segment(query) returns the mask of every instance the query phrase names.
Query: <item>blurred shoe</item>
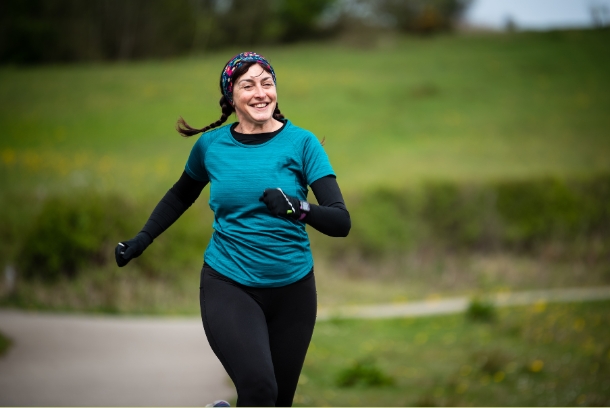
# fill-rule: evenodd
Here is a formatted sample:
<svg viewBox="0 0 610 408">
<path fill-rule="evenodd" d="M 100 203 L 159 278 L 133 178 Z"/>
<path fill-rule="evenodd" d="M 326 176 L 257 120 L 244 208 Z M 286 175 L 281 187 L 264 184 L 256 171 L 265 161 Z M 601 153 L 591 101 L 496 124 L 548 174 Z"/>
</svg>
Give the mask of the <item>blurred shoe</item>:
<svg viewBox="0 0 610 408">
<path fill-rule="evenodd" d="M 223 400 L 217 400 L 210 404 L 207 404 L 206 407 L 230 407 L 230 405 L 227 401 Z"/>
</svg>

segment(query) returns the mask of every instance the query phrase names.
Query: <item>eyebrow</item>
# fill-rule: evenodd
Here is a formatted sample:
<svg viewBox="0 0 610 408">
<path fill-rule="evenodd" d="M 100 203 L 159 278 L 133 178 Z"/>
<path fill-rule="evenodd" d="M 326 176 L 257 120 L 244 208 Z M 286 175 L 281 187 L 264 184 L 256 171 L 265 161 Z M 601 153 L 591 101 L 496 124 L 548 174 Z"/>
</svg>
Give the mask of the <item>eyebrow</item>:
<svg viewBox="0 0 610 408">
<path fill-rule="evenodd" d="M 249 79 L 246 78 L 239 80 L 238 83 L 239 84 L 243 82 L 248 82 L 252 83 L 256 82 L 252 79 Z M 266 77 L 262 77 L 261 82 L 269 80 L 272 80 L 272 78 L 270 75 Z"/>
</svg>

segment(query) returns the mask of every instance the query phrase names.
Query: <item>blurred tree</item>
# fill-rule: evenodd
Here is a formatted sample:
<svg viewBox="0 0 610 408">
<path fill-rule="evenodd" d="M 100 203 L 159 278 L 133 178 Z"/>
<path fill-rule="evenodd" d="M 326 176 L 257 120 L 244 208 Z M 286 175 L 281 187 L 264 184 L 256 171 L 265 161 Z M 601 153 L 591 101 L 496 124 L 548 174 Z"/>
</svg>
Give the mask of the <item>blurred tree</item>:
<svg viewBox="0 0 610 408">
<path fill-rule="evenodd" d="M 336 0 L 256 0 L 105 0 L 0 0 L 0 62 L 35 64 L 45 62 L 64 62 L 82 60 L 119 60 L 180 55 L 189 51 L 238 45 L 245 46 L 302 40 L 316 36 L 319 32 L 317 23 L 322 12 Z"/>
<path fill-rule="evenodd" d="M 320 16 L 334 4 L 336 0 L 310 0 L 306 1 L 298 0 L 283 0 L 280 5 L 279 16 L 283 28 L 282 39 L 288 42 L 311 38 L 315 38 L 322 33 L 318 24 Z"/>
<path fill-rule="evenodd" d="M 504 23 L 504 29 L 506 32 L 513 33 L 517 31 L 517 26 L 516 22 L 510 14 L 506 16 Z"/>
<path fill-rule="evenodd" d="M 430 33 L 441 31 L 446 31 L 452 29 L 456 21 L 462 14 L 472 0 L 368 0 L 372 2 L 374 12 L 378 14 L 380 19 L 388 22 L 396 28 L 403 32 Z"/>
<path fill-rule="evenodd" d="M 292 42 L 320 37 L 323 32 L 318 23 L 321 16 L 336 0 L 259 0 L 255 2 L 248 0 L 227 0 L 222 2 L 211 0 L 199 0 L 198 5 L 201 31 L 197 43 L 197 49 L 218 48 L 229 45 L 252 46 L 263 44 Z"/>
<path fill-rule="evenodd" d="M 249 0 L 231 0 L 227 10 L 216 13 L 216 29 L 213 37 L 215 41 L 212 46 L 217 44 L 221 46 L 230 45 L 251 46 L 273 42 L 278 38 L 281 31 L 281 26 L 278 20 L 278 11 L 276 6 L 272 0 L 257 0 L 256 2 Z"/>
<path fill-rule="evenodd" d="M 0 0 L 0 63 L 23 63 L 64 62 L 86 60 L 118 60 L 168 57 L 183 54 L 193 50 L 202 50 L 232 46 L 252 47 L 263 44 L 291 42 L 319 38 L 323 36 L 369 25 L 375 25 L 406 32 L 429 33 L 450 29 L 471 0 L 192 0 Z M 358 20 L 357 24 L 345 23 Z"/>
<path fill-rule="evenodd" d="M 610 25 L 610 9 L 606 5 L 600 4 L 590 4 L 590 10 L 592 21 L 593 26 L 597 28 L 601 28 Z"/>
<path fill-rule="evenodd" d="M 195 19 L 190 0 L 87 0 L 1 0 L 0 5 L 0 61 L 18 63 L 60 62 L 82 60 L 109 60 L 151 57 L 164 57 L 179 54 L 191 49 L 195 31 Z"/>
<path fill-rule="evenodd" d="M 323 21 L 327 27 L 327 32 L 336 34 L 343 40 L 358 46 L 375 46 L 378 38 L 392 32 L 423 34 L 429 34 L 442 31 L 450 31 L 454 29 L 472 0 L 336 0 L 324 15 Z"/>
</svg>

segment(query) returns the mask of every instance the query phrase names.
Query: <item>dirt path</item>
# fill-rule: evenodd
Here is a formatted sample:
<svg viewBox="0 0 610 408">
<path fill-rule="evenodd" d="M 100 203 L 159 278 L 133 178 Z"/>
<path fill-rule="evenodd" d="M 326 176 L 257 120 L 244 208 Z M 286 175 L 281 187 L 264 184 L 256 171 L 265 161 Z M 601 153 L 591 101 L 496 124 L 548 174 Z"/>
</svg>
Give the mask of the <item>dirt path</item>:
<svg viewBox="0 0 610 408">
<path fill-rule="evenodd" d="M 50 314 L 0 310 L 0 330 L 14 341 L 14 345 L 0 361 L 0 406 L 202 406 L 216 399 L 231 397 L 234 392 L 222 367 L 209 347 L 199 318 L 170 319 L 161 318 L 107 317 Z M 456 313 L 464 311 L 468 304 L 468 298 L 451 298 L 398 304 L 355 306 L 319 310 L 318 321 L 334 317 L 353 318 L 383 318 Z M 551 290 L 497 295 L 494 299 L 499 305 L 521 305 L 539 302 L 557 302 L 610 299 L 610 287 Z"/>
</svg>

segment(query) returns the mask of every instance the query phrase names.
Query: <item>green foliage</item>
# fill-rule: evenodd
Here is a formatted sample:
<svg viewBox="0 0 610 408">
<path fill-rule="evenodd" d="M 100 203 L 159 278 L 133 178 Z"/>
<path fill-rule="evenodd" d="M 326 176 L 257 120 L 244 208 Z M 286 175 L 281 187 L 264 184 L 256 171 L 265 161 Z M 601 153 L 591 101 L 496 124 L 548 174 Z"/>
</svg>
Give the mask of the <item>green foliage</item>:
<svg viewBox="0 0 610 408">
<path fill-rule="evenodd" d="M 319 35 L 320 30 L 317 25 L 318 20 L 321 14 L 334 4 L 337 0 L 310 0 L 305 2 L 298 0 L 285 0 L 281 2 L 279 12 L 279 20 L 283 26 L 281 40 L 289 42 L 311 38 L 314 38 Z"/>
<path fill-rule="evenodd" d="M 235 0 L 223 3 L 206 0 L 100 0 L 78 1 L 54 0 L 33 0 L 25 2 L 17 0 L 4 0 L 0 9 L 0 62 L 27 64 L 58 62 L 160 58 L 182 55 L 195 49 L 206 49 L 233 46 L 249 46 L 313 38 L 318 34 L 317 19 L 335 0 L 319 0 L 304 2 L 290 0 L 263 0 L 259 1 Z"/>
<path fill-rule="evenodd" d="M 119 240 L 132 235 L 136 228 L 133 221 L 134 214 L 133 207 L 123 199 L 117 196 L 104 196 L 80 193 L 67 197 L 55 197 L 48 199 L 21 244 L 21 248 L 17 255 L 18 268 L 26 279 L 38 279 L 49 282 L 57 281 L 62 277 L 74 278 L 84 268 L 94 265 L 102 265 L 114 260 L 114 248 Z"/>
<path fill-rule="evenodd" d="M 498 212 L 504 226 L 503 239 L 509 245 L 520 247 L 530 247 L 545 241 L 552 240 L 574 241 L 583 238 L 599 235 L 607 237 L 610 217 L 610 174 L 600 174 L 584 179 L 567 180 L 545 179 L 500 183 L 496 188 Z"/>
<path fill-rule="evenodd" d="M 12 345 L 12 341 L 0 332 L 0 357 L 2 357 L 8 350 L 11 346 Z"/>
<path fill-rule="evenodd" d="M 545 178 L 487 183 L 443 182 L 427 183 L 418 189 L 395 189 L 381 188 L 373 190 L 363 197 L 347 198 L 353 226 L 347 239 L 329 243 L 336 255 L 354 251 L 365 257 L 383 256 L 411 250 L 421 246 L 443 247 L 452 250 L 484 251 L 504 249 L 519 251 L 534 251 L 551 243 L 562 242 L 569 246 L 599 238 L 606 242 L 610 240 L 610 174 L 601 174 L 588 177 L 566 180 Z"/>
<path fill-rule="evenodd" d="M 29 231 L 23 236 L 16 257 L 17 269 L 27 280 L 41 280 L 47 282 L 55 282 L 63 278 L 75 278 L 84 271 L 114 264 L 114 249 L 119 241 L 126 240 L 136 235 L 140 231 L 156 202 L 146 202 L 136 205 L 115 194 L 103 194 L 90 190 L 83 190 L 70 196 L 64 195 L 48 198 L 35 218 Z M 190 264 L 199 259 L 211 234 L 211 218 L 199 216 L 193 210 L 186 214 L 169 230 L 155 240 L 146 254 L 130 262 L 128 270 L 136 269 L 146 277 L 153 279 L 159 278 L 178 281 L 180 276 L 175 270 Z"/>
<path fill-rule="evenodd" d="M 2 3 L 0 22 L 2 33 L 0 43 L 0 62 L 35 64 L 47 62 L 90 60 L 119 60 L 170 56 L 183 53 L 191 49 L 195 28 L 195 20 L 190 1 L 186 0 L 91 0 L 87 1 L 43 0 L 24 1 L 14 0 L 7 0 Z"/>
<path fill-rule="evenodd" d="M 490 246 L 494 240 L 494 201 L 493 189 L 481 188 L 475 185 L 441 182 L 424 184 L 422 192 L 424 203 L 421 212 L 421 216 L 429 228 L 432 240 L 443 243 L 452 248 L 485 248 Z"/>
<path fill-rule="evenodd" d="M 246 0 L 233 0 L 226 3 L 229 8 L 220 10 L 211 2 L 201 9 L 200 13 L 202 31 L 199 35 L 200 48 L 218 48 L 230 46 L 259 46 L 265 44 L 292 42 L 301 40 L 314 39 L 320 36 L 324 31 L 317 24 L 321 14 L 333 4 L 336 0 L 315 0 L 304 2 L 296 0 L 262 0 L 254 2 Z"/>
<path fill-rule="evenodd" d="M 590 233 L 591 227 L 603 222 L 604 203 L 610 196 L 597 198 L 598 193 L 596 189 L 607 190 L 610 183 L 610 179 L 607 175 L 575 188 L 564 181 L 553 179 L 507 182 L 501 183 L 497 188 L 498 210 L 503 219 L 505 227 L 505 240 L 514 245 L 527 246 L 546 239 L 561 238 Z M 602 201 L 595 202 L 594 197 Z"/>
<path fill-rule="evenodd" d="M 493 302 L 482 298 L 474 297 L 469 303 L 467 309 L 465 313 L 466 318 L 472 321 L 491 322 L 495 320 L 497 316 L 497 312 L 496 307 Z"/>
<path fill-rule="evenodd" d="M 505 350 L 499 349 L 483 349 L 485 350 L 476 351 L 473 355 L 472 359 L 474 368 L 483 374 L 494 375 L 499 372 L 506 371 L 509 363 L 514 360 Z"/>
<path fill-rule="evenodd" d="M 352 387 L 356 386 L 373 387 L 385 386 L 394 384 L 393 378 L 387 375 L 380 369 L 372 358 L 367 358 L 365 359 L 357 360 L 350 366 L 340 371 L 337 376 L 336 383 L 339 387 Z"/>
<path fill-rule="evenodd" d="M 456 20 L 463 12 L 471 1 L 467 0 L 383 0 L 379 1 L 369 1 L 380 15 L 393 22 L 396 27 L 402 31 L 422 33 L 430 33 L 448 30 L 452 28 Z"/>
<path fill-rule="evenodd" d="M 394 252 L 401 251 L 412 246 L 417 224 L 415 214 L 415 205 L 408 191 L 400 191 L 385 188 L 381 188 L 371 193 L 357 198 L 350 202 L 348 197 L 350 215 L 352 222 L 352 228 L 346 240 L 335 240 L 329 243 L 334 249 L 335 256 L 349 252 L 354 248 L 366 257 L 381 257 Z"/>
</svg>

